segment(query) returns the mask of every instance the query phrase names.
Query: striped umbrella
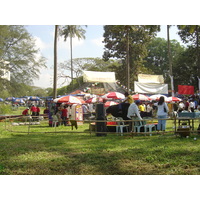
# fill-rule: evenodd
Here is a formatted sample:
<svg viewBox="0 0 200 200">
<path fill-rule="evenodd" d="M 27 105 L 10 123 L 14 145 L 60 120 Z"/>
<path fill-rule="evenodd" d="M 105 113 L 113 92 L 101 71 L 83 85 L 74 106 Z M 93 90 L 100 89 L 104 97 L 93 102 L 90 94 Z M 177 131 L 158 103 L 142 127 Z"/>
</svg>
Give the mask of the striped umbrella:
<svg viewBox="0 0 200 200">
<path fill-rule="evenodd" d="M 74 96 L 69 95 L 67 96 L 63 96 L 59 98 L 54 99 L 53 101 L 56 103 L 60 103 L 75 104 L 82 104 L 81 100 Z"/>
<path fill-rule="evenodd" d="M 131 96 L 133 97 L 133 99 L 135 100 L 148 101 L 152 99 L 147 96 L 142 94 L 136 94 Z"/>
<path fill-rule="evenodd" d="M 158 101 L 162 95 L 163 97 L 164 95 L 164 100 L 167 101 L 167 97 L 165 95 L 157 94 L 156 95 L 152 95 L 149 97 L 151 100 L 155 100 Z"/>
<path fill-rule="evenodd" d="M 99 97 L 95 97 L 91 98 L 85 101 L 86 103 L 90 103 L 103 102 L 103 98 Z"/>
<path fill-rule="evenodd" d="M 177 97 L 167 97 L 166 103 L 167 102 L 178 102 L 183 100 Z"/>
<path fill-rule="evenodd" d="M 112 101 L 107 101 L 104 105 L 104 107 L 108 107 L 113 105 L 117 105 L 119 103 Z"/>
<path fill-rule="evenodd" d="M 110 92 L 102 96 L 102 98 L 105 98 L 110 99 L 108 98 L 113 99 L 124 99 L 125 98 L 124 94 L 123 94 L 119 92 Z"/>
</svg>

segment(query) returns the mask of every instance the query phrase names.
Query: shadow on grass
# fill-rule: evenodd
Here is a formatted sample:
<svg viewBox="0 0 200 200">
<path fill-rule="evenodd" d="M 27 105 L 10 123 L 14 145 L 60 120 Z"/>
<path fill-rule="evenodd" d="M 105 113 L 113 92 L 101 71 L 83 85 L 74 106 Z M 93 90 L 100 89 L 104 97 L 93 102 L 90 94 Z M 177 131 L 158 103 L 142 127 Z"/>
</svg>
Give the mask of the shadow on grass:
<svg viewBox="0 0 200 200">
<path fill-rule="evenodd" d="M 125 175 L 148 174 L 198 174 L 200 154 L 198 150 L 199 144 L 189 140 L 182 140 L 178 138 L 166 137 L 161 138 L 157 136 L 149 137 L 137 136 L 139 137 L 122 137 L 114 135 L 109 135 L 106 137 L 102 137 L 90 136 L 86 134 L 69 133 L 45 134 L 31 133 L 30 135 L 24 134 L 10 135 L 9 137 L 0 139 L 0 154 L 1 158 L 0 167 L 0 174 L 32 174 L 37 175 L 48 174 L 71 175 L 86 174 Z M 183 148 L 179 148 L 181 144 Z"/>
</svg>

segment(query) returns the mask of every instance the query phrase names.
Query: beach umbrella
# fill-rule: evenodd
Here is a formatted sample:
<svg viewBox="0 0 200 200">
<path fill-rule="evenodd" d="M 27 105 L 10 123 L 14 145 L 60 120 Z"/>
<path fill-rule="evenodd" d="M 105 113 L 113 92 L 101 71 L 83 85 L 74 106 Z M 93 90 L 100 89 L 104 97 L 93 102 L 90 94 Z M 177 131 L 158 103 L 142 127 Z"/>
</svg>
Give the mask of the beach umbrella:
<svg viewBox="0 0 200 200">
<path fill-rule="evenodd" d="M 152 99 L 147 96 L 142 94 L 134 94 L 136 95 L 132 95 L 132 98 L 135 100 L 137 100 L 148 101 Z"/>
<path fill-rule="evenodd" d="M 74 96 L 69 95 L 67 96 L 63 96 L 59 98 L 54 99 L 53 101 L 56 103 L 60 103 L 75 104 L 82 104 L 81 100 Z"/>
<path fill-rule="evenodd" d="M 162 95 L 163 96 L 164 96 L 165 102 L 167 99 L 167 97 L 165 95 L 157 94 L 155 95 L 151 95 L 149 98 L 152 100 L 154 100 L 158 101 Z"/>
<path fill-rule="evenodd" d="M 21 98 L 17 98 L 12 102 L 17 103 L 25 103 L 23 99 Z"/>
<path fill-rule="evenodd" d="M 46 101 L 52 101 L 53 99 L 53 97 L 46 97 Z"/>
<path fill-rule="evenodd" d="M 113 105 L 117 105 L 119 103 L 112 101 L 107 101 L 104 105 L 104 107 L 108 107 Z"/>
<path fill-rule="evenodd" d="M 183 100 L 177 97 L 167 97 L 166 103 L 167 102 L 179 102 Z"/>
<path fill-rule="evenodd" d="M 14 101 L 15 99 L 15 97 L 8 97 L 4 100 L 9 101 Z"/>
<path fill-rule="evenodd" d="M 27 100 L 34 101 L 39 101 L 41 99 L 39 97 L 35 96 L 29 96 L 31 97 Z"/>
<path fill-rule="evenodd" d="M 81 102 L 81 104 L 85 104 L 86 103 L 85 100 L 83 100 L 81 96 L 76 96 L 76 98 L 78 98 Z"/>
<path fill-rule="evenodd" d="M 92 97 L 94 98 L 90 98 L 84 102 L 89 103 L 103 102 L 103 98 L 99 97 Z"/>
<path fill-rule="evenodd" d="M 110 99 L 108 98 L 115 99 L 124 99 L 125 98 L 124 94 L 123 94 L 119 92 L 110 92 L 106 94 L 101 97 L 104 98 Z"/>
</svg>

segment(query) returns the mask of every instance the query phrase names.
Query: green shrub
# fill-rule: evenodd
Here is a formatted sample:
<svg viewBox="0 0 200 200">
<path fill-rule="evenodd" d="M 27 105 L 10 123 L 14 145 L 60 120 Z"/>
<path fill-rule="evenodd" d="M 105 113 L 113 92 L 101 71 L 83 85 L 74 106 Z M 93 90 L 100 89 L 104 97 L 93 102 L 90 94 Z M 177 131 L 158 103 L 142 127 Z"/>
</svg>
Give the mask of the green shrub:
<svg viewBox="0 0 200 200">
<path fill-rule="evenodd" d="M 0 115 L 9 114 L 11 111 L 11 106 L 9 105 L 4 104 L 0 104 Z"/>
</svg>

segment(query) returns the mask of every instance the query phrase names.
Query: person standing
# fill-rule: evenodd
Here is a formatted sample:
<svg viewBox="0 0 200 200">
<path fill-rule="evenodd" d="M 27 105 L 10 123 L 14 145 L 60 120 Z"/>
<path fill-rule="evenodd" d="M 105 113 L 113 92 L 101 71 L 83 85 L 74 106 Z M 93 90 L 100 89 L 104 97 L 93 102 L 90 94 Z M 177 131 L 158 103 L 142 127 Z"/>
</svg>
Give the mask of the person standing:
<svg viewBox="0 0 200 200">
<path fill-rule="evenodd" d="M 141 117 L 145 117 L 145 109 L 144 104 L 140 102 L 138 106 L 138 107 Z M 140 101 L 139 99 L 138 101 Z"/>
<path fill-rule="evenodd" d="M 83 114 L 83 120 L 85 120 L 86 119 L 89 112 L 89 110 L 86 104 L 82 104 Z"/>
<path fill-rule="evenodd" d="M 195 108 L 195 104 L 193 100 L 191 100 L 189 101 L 189 105 L 188 109 L 190 112 L 194 112 Z"/>
<path fill-rule="evenodd" d="M 37 110 L 38 109 L 34 106 L 36 105 L 32 105 L 30 110 L 31 110 L 33 118 L 33 120 L 34 122 L 36 118 L 35 118 Z"/>
<path fill-rule="evenodd" d="M 36 106 L 36 116 L 38 116 L 38 118 L 40 114 L 40 110 L 39 106 Z"/>
<path fill-rule="evenodd" d="M 184 101 L 180 101 L 178 105 L 178 109 L 177 112 L 182 112 L 184 110 L 185 106 L 183 102 Z"/>
<path fill-rule="evenodd" d="M 152 111 L 153 113 L 153 108 L 151 103 L 148 103 L 147 105 L 146 112 L 147 110 L 147 115 L 148 117 L 152 117 L 153 115 Z"/>
<path fill-rule="evenodd" d="M 142 116 L 141 118 L 138 106 L 140 103 L 140 102 L 141 101 L 137 100 L 131 104 L 130 105 L 128 109 L 127 117 L 130 119 L 137 120 L 142 120 Z M 135 121 L 129 123 L 129 130 L 132 131 L 134 130 L 132 130 L 133 128 L 133 124 L 131 124 Z"/>
<path fill-rule="evenodd" d="M 163 131 L 163 135 L 166 128 L 166 119 L 168 115 L 169 110 L 167 105 L 164 99 L 164 96 L 161 96 L 158 102 L 154 104 L 154 105 L 158 107 L 157 112 L 158 121 L 157 130 L 159 134 L 159 131 Z"/>
<path fill-rule="evenodd" d="M 93 103 L 91 103 L 88 105 L 88 109 L 91 114 L 94 112 L 94 108 Z"/>
<path fill-rule="evenodd" d="M 62 120 L 62 123 L 65 127 L 67 124 L 67 115 L 68 117 L 67 113 L 68 111 L 66 106 L 64 106 L 64 107 L 61 112 L 62 112 L 61 116 Z"/>
</svg>

